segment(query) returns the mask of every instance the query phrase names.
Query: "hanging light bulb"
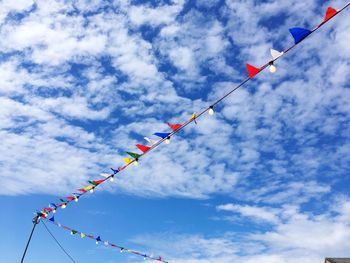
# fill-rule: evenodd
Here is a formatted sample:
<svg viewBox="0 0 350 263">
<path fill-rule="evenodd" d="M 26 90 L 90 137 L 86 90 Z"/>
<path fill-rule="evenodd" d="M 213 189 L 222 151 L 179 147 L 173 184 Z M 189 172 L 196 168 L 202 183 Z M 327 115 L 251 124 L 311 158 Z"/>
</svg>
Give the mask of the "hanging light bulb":
<svg viewBox="0 0 350 263">
<path fill-rule="evenodd" d="M 134 164 L 136 166 L 138 166 L 138 159 L 135 159 Z"/>
<path fill-rule="evenodd" d="M 165 141 L 166 144 L 170 144 L 170 137 L 167 137 Z"/>
<path fill-rule="evenodd" d="M 210 106 L 208 112 L 209 115 L 213 115 L 214 113 L 214 111 L 213 106 Z"/>
<path fill-rule="evenodd" d="M 77 196 L 76 196 L 74 200 L 76 201 L 74 202 L 78 202 L 78 200 L 79 200 Z"/>
<path fill-rule="evenodd" d="M 114 176 L 111 176 L 110 178 L 110 182 L 113 182 L 114 180 Z"/>
<path fill-rule="evenodd" d="M 56 209 L 55 210 L 54 208 L 53 213 L 56 213 Z"/>
<path fill-rule="evenodd" d="M 72 230 L 70 234 L 73 235 L 73 231 Z"/>
<path fill-rule="evenodd" d="M 67 208 L 66 207 L 66 204 L 64 204 L 60 207 L 63 209 Z"/>
<path fill-rule="evenodd" d="M 271 73 L 275 73 L 277 69 L 276 68 L 273 63 L 273 61 L 272 61 L 269 63 L 270 67 L 269 65 L 269 70 Z"/>
<path fill-rule="evenodd" d="M 93 193 L 94 192 L 94 188 L 92 188 L 91 190 L 90 188 L 90 193 Z"/>
<path fill-rule="evenodd" d="M 121 248 L 120 251 L 120 253 L 123 253 L 124 249 L 125 248 Z"/>
<path fill-rule="evenodd" d="M 100 244 L 98 243 L 100 242 L 96 241 L 96 245 Z"/>
</svg>

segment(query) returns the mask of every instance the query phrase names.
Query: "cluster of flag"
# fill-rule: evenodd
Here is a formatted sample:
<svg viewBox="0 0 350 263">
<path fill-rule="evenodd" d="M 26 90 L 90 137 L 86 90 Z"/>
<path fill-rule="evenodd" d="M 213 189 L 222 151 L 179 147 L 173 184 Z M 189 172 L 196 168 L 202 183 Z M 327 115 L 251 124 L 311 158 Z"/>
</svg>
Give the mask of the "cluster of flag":
<svg viewBox="0 0 350 263">
<path fill-rule="evenodd" d="M 96 236 L 89 234 L 87 234 L 56 222 L 54 216 L 50 216 L 52 217 L 46 220 L 51 223 L 52 223 L 58 227 L 70 232 L 71 235 L 76 236 L 80 236 L 80 238 L 84 238 L 86 237 L 91 239 L 95 241 L 97 245 L 99 244 L 103 244 L 110 247 L 118 249 L 121 253 L 125 252 L 127 253 L 131 253 L 136 255 L 141 256 L 145 259 L 149 259 L 165 263 L 169 263 L 168 262 L 163 260 L 161 256 L 157 257 L 152 256 L 154 255 L 149 255 L 118 245 L 105 240 L 102 240 L 100 236 Z"/>
<path fill-rule="evenodd" d="M 210 115 L 214 115 L 214 106 L 216 105 L 232 93 L 267 67 L 269 67 L 270 72 L 274 73 L 276 69 L 274 62 L 302 41 L 312 33 L 337 14 L 349 6 L 350 6 L 350 3 L 338 11 L 331 7 L 327 9 L 324 19 L 317 27 L 311 30 L 300 28 L 291 28 L 289 30 L 294 40 L 294 45 L 281 52 L 271 49 L 272 60 L 271 60 L 260 68 L 255 67 L 249 64 L 245 64 L 248 72 L 248 78 L 234 88 L 201 112 L 199 114 L 193 113 L 191 118 L 182 124 L 174 123 L 176 124 L 167 123 L 172 132 L 157 132 L 153 135 L 161 139 L 156 140 L 144 136 L 149 145 L 139 144 L 135 145 L 139 149 L 140 153 L 132 152 L 126 152 L 128 157 L 123 158 L 125 165 L 116 169 L 111 168 L 112 172 L 110 173 L 102 173 L 103 179 L 88 181 L 89 185 L 76 190 L 79 192 L 75 192 L 70 195 L 60 199 L 60 202 L 56 203 L 52 203 L 48 206 L 36 213 L 35 219 L 39 221 L 42 217 L 46 219 L 50 213 L 55 213 L 58 208 L 64 209 L 69 203 L 73 201 L 77 202 L 81 196 L 89 192 L 93 192 L 96 187 L 108 180 L 112 181 L 114 180 L 114 176 L 126 168 L 133 163 L 137 165 L 139 159 L 144 155 L 164 142 L 168 144 L 170 143 L 170 138 L 176 133 L 189 124 L 193 122 L 197 125 L 197 118 L 206 112 Z M 73 234 L 82 233 L 74 230 L 71 230 Z M 101 241 L 98 236 L 95 240 Z M 50 221 L 54 222 L 53 216 Z M 163 261 L 158 259 L 156 260 Z"/>
<path fill-rule="evenodd" d="M 181 123 L 179 124 L 166 123 L 172 131 L 170 132 L 158 132 L 154 133 L 154 136 L 161 138 L 157 140 L 146 137 L 143 137 L 150 145 L 136 144 L 136 146 L 140 151 L 140 153 L 132 152 L 127 151 L 126 154 L 130 156 L 124 157 L 123 160 L 125 164 L 121 167 L 116 168 L 118 169 L 111 168 L 112 172 L 110 173 L 101 173 L 100 175 L 105 178 L 97 180 L 92 180 L 88 181 L 88 185 L 84 187 L 76 189 L 78 191 L 71 194 L 71 195 L 60 198 L 60 202 L 56 203 L 51 203 L 46 207 L 39 211 L 34 214 L 38 219 L 43 218 L 47 218 L 50 213 L 56 213 L 57 208 L 66 208 L 69 203 L 75 201 L 77 203 L 80 197 L 88 192 L 93 193 L 95 188 L 109 179 L 110 181 L 114 181 L 114 176 L 123 170 L 128 166 L 133 163 L 137 166 L 139 158 L 140 158 L 149 151 L 157 146 L 164 141 L 168 144 L 170 143 L 170 137 L 182 127 Z M 195 115 L 192 115 L 191 122 Z"/>
<path fill-rule="evenodd" d="M 249 64 L 246 64 L 247 72 L 248 70 L 248 75 L 250 79 L 252 78 L 265 68 L 268 66 L 271 73 L 272 73 L 276 72 L 276 68 L 274 65 L 274 61 L 276 60 L 292 48 L 298 44 L 302 41 L 308 36 L 337 14 L 339 11 L 331 7 L 328 7 L 328 8 L 325 15 L 323 20 L 317 27 L 312 30 L 297 27 L 293 28 L 290 28 L 289 31 L 291 34 L 294 40 L 295 45 L 289 48 L 284 52 L 281 52 L 271 49 L 271 53 L 272 59 L 270 62 L 259 68 L 253 66 Z"/>
</svg>

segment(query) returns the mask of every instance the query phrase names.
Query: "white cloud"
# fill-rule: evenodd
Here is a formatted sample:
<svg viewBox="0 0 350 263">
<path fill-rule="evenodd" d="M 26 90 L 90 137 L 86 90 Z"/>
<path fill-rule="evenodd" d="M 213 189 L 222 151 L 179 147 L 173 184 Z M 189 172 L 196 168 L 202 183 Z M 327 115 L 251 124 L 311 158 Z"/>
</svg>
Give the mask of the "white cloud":
<svg viewBox="0 0 350 263">
<path fill-rule="evenodd" d="M 262 220 L 267 222 L 274 223 L 274 224 L 279 222 L 278 218 L 276 215 L 278 211 L 275 209 L 254 206 L 242 205 L 230 204 L 226 204 L 224 205 L 220 205 L 216 208 L 220 211 L 227 211 L 237 213 L 244 217 L 250 217 L 257 220 Z"/>
</svg>

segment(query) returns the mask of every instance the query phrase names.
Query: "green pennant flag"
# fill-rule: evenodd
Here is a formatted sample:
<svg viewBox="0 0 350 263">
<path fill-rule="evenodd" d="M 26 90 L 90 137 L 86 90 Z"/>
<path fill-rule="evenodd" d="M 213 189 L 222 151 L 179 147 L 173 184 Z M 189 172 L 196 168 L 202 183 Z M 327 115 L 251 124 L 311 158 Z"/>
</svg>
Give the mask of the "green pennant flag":
<svg viewBox="0 0 350 263">
<path fill-rule="evenodd" d="M 136 159 L 138 159 L 141 155 L 136 153 L 130 152 L 126 152 L 127 154 Z"/>
<path fill-rule="evenodd" d="M 99 185 L 95 182 L 93 181 L 92 181 L 88 181 L 89 183 L 95 186 Z"/>
<path fill-rule="evenodd" d="M 67 201 L 63 199 L 58 199 L 62 202 L 65 203 Z"/>
<path fill-rule="evenodd" d="M 71 230 L 71 234 L 73 235 L 77 234 L 77 231 L 75 230 Z"/>
</svg>

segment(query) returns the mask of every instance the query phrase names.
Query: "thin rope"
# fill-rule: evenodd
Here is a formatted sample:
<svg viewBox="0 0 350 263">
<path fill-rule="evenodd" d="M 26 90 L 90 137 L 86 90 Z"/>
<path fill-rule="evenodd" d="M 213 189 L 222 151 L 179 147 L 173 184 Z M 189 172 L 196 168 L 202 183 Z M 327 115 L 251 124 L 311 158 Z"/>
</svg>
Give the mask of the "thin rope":
<svg viewBox="0 0 350 263">
<path fill-rule="evenodd" d="M 53 234 L 46 225 L 44 221 L 42 219 L 41 221 L 48 232 L 54 240 L 65 254 L 69 257 L 72 262 L 77 263 L 72 257 L 63 247 L 55 237 Z"/>
</svg>

